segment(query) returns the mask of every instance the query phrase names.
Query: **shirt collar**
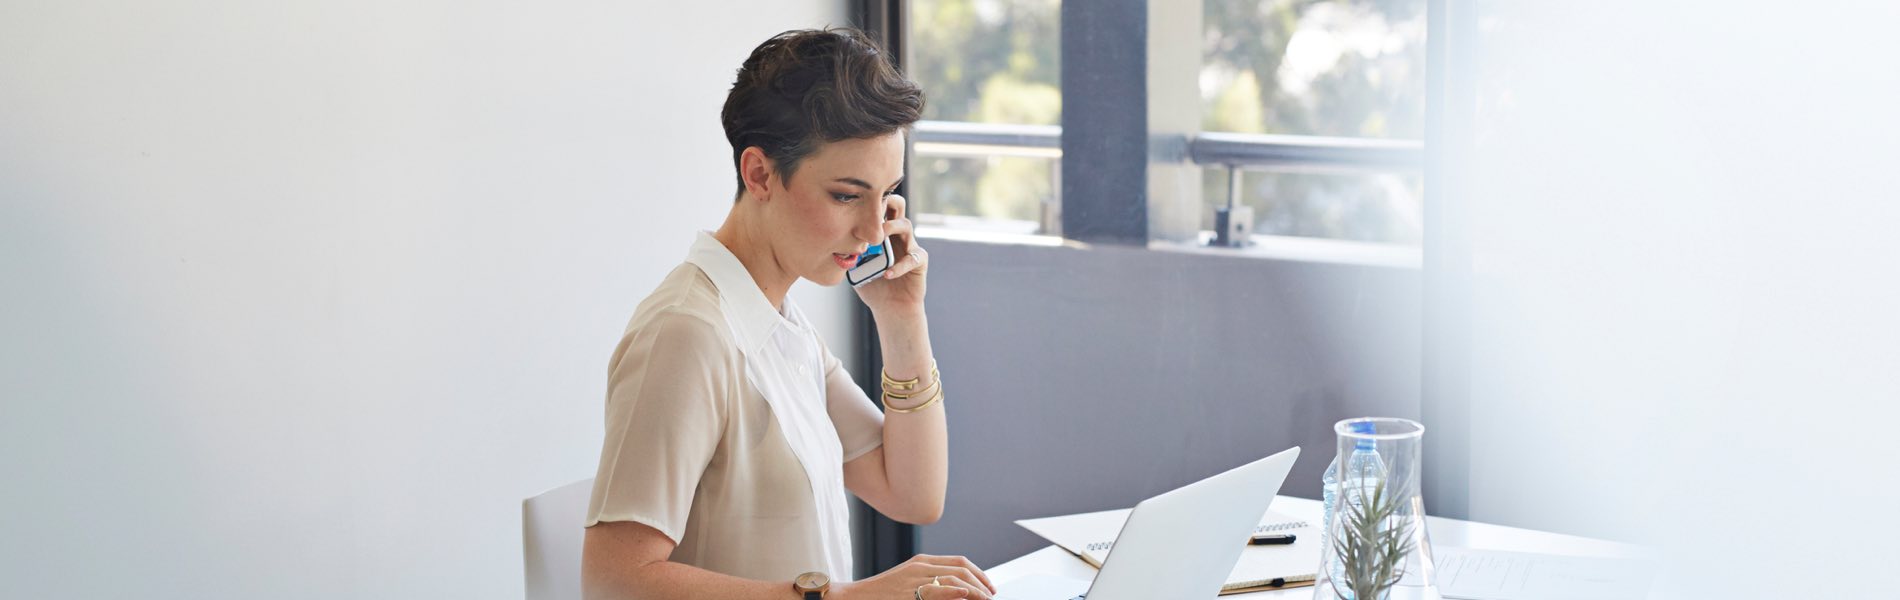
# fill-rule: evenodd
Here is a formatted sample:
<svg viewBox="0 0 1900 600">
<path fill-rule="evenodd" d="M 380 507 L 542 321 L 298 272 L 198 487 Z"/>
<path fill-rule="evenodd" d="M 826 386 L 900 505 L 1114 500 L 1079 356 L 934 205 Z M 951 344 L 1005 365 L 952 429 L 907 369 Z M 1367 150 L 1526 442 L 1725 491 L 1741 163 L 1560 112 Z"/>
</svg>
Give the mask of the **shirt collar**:
<svg viewBox="0 0 1900 600">
<path fill-rule="evenodd" d="M 788 295 L 784 302 L 785 314 L 775 310 L 749 272 L 736 256 L 709 232 L 700 231 L 691 249 L 687 261 L 699 267 L 709 278 L 718 290 L 722 300 L 723 308 L 733 326 L 735 337 L 743 352 L 750 354 L 757 350 L 769 339 L 775 327 L 782 324 L 800 330 L 800 314 Z"/>
</svg>

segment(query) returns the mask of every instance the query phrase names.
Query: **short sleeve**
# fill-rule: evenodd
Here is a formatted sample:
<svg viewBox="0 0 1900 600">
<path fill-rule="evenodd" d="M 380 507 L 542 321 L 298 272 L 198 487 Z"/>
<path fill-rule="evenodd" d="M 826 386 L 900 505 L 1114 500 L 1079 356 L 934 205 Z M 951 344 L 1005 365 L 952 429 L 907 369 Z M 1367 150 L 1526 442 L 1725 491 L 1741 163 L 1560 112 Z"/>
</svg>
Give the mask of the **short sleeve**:
<svg viewBox="0 0 1900 600">
<path fill-rule="evenodd" d="M 854 382 L 842 363 L 826 346 L 822 350 L 824 364 L 827 407 L 828 414 L 837 431 L 842 449 L 844 462 L 851 462 L 881 445 L 884 415 L 859 386 Z"/>
<path fill-rule="evenodd" d="M 719 331 L 704 318 L 668 311 L 627 332 L 610 363 L 605 437 L 586 525 L 590 527 L 602 521 L 635 521 L 652 527 L 680 543 L 699 481 L 718 447 L 725 423 L 729 352 Z"/>
</svg>

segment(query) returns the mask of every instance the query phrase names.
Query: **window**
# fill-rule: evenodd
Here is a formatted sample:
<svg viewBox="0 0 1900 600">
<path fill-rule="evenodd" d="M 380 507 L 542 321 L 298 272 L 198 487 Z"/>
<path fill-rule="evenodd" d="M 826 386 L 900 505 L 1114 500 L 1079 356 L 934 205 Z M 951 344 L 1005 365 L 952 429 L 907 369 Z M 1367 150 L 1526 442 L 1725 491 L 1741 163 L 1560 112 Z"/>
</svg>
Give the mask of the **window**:
<svg viewBox="0 0 1900 600">
<path fill-rule="evenodd" d="M 1421 243 L 1422 181 L 1421 164 L 1425 92 L 1425 0 L 1149 0 L 1201 7 L 1200 36 L 1156 26 L 1147 35 L 1180 37 L 1179 44 L 1199 45 L 1200 132 L 1186 134 L 1187 160 L 1200 171 L 1199 199 L 1181 198 L 1200 214 L 1199 228 L 1213 230 L 1216 210 L 1231 203 L 1252 208 L 1252 230 L 1260 234 L 1327 238 L 1408 245 Z M 905 3 L 906 69 L 929 94 L 925 120 L 917 126 L 909 189 L 919 224 L 1022 233 L 1060 234 L 1062 182 L 1061 3 L 1057 0 L 910 0 Z"/>
<path fill-rule="evenodd" d="M 1059 147 L 1056 138 L 1062 101 L 1059 85 L 1059 3 L 1055 0 L 911 0 L 908 74 L 927 91 L 926 122 L 919 124 L 909 182 L 919 224 L 1020 233 L 1045 233 L 1054 216 L 1059 189 Z"/>
<path fill-rule="evenodd" d="M 1420 244 L 1423 227 L 1422 209 L 1423 179 L 1418 172 L 1354 173 L 1305 172 L 1285 168 L 1261 169 L 1241 168 L 1241 191 L 1238 202 L 1253 209 L 1255 234 L 1322 238 L 1415 245 Z M 1203 229 L 1213 229 L 1215 210 L 1226 205 L 1232 176 L 1227 167 L 1207 167 L 1203 169 Z"/>
<path fill-rule="evenodd" d="M 1425 0 L 1205 0 L 1203 25 L 1206 33 L 1203 66 L 1200 75 L 1203 131 L 1398 140 L 1384 148 L 1405 148 L 1423 139 L 1425 79 Z M 1421 241 L 1423 180 L 1417 167 L 1394 168 L 1375 164 L 1350 168 L 1316 163 L 1265 167 L 1241 165 L 1237 203 L 1253 208 L 1255 233 L 1330 238 L 1415 245 Z M 1226 205 L 1235 179 L 1228 166 L 1214 165 L 1203 167 L 1203 229 L 1213 229 L 1215 209 Z"/>
<path fill-rule="evenodd" d="M 1424 134 L 1424 0 L 1205 0 L 1204 5 L 1204 65 L 1199 77 L 1204 105 L 1203 128 L 1208 131 L 1419 140 Z"/>
</svg>

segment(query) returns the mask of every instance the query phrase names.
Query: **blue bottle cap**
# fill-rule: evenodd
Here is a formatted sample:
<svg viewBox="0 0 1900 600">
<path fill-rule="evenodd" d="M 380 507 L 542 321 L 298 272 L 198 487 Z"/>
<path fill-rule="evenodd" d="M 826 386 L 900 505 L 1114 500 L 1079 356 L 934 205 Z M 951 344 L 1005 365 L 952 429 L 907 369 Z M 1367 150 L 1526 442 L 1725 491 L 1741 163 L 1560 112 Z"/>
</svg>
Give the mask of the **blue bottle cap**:
<svg viewBox="0 0 1900 600">
<path fill-rule="evenodd" d="M 1352 422 L 1349 426 L 1354 433 L 1367 434 L 1372 434 L 1376 432 L 1376 428 L 1373 422 L 1367 421 Z M 1376 442 L 1372 440 L 1362 440 L 1356 440 L 1355 447 L 1356 450 L 1376 450 Z"/>
</svg>

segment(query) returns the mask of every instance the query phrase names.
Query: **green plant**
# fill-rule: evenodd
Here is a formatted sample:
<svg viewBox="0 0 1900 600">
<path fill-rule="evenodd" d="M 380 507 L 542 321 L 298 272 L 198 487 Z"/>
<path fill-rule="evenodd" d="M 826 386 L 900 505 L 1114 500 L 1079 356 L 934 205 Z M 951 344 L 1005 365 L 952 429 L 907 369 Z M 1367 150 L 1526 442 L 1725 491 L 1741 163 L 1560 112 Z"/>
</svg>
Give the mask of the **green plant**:
<svg viewBox="0 0 1900 600">
<path fill-rule="evenodd" d="M 1413 517 L 1396 515 L 1405 500 L 1402 494 L 1388 494 L 1385 477 L 1368 476 L 1349 479 L 1361 483 L 1358 490 L 1344 490 L 1350 493 L 1356 493 L 1364 502 L 1346 502 L 1342 493 L 1343 523 L 1332 541 L 1343 570 L 1343 582 L 1333 582 L 1334 593 L 1341 600 L 1377 600 L 1403 577 L 1405 557 L 1414 549 L 1410 530 Z M 1366 481 L 1377 481 L 1368 490 Z"/>
</svg>

